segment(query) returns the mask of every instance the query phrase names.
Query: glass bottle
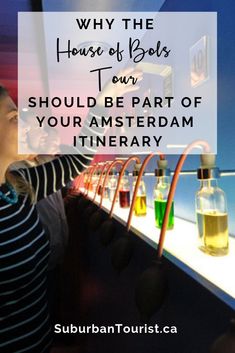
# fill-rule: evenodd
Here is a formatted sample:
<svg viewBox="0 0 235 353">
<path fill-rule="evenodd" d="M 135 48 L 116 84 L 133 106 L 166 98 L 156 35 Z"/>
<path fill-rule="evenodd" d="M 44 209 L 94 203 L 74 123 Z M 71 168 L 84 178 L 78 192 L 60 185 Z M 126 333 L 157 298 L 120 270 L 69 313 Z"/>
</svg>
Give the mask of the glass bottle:
<svg viewBox="0 0 235 353">
<path fill-rule="evenodd" d="M 118 179 L 116 170 L 114 167 L 110 172 L 108 186 L 108 195 L 110 202 L 112 202 L 114 197 L 115 192 L 117 187 L 117 183 Z M 118 196 L 116 199 L 116 203 L 118 200 Z"/>
<path fill-rule="evenodd" d="M 155 170 L 155 175 L 157 178 L 154 190 L 154 205 L 155 219 L 155 223 L 157 228 L 161 228 L 163 223 L 167 200 L 169 192 L 170 186 L 170 170 L 167 168 L 160 168 Z M 174 225 L 174 202 L 173 200 L 169 216 L 167 230 L 173 229 Z"/>
<path fill-rule="evenodd" d="M 146 191 L 146 187 L 144 182 L 142 178 L 141 180 L 137 191 L 137 194 L 134 207 L 134 214 L 137 216 L 142 216 L 146 215 L 147 211 Z M 133 173 L 134 180 L 133 181 L 133 193 L 135 188 L 135 187 L 139 173 L 139 172 L 141 165 L 142 164 L 136 164 Z"/>
<path fill-rule="evenodd" d="M 100 172 L 94 172 L 92 176 L 92 181 L 91 179 L 92 186 L 92 190 L 95 194 L 97 186 L 99 178 Z"/>
<path fill-rule="evenodd" d="M 104 191 L 103 198 L 106 198 L 107 200 L 108 196 L 108 187 L 107 182 L 105 187 L 103 187 L 103 186 L 106 173 L 107 172 L 103 172 L 100 184 L 98 190 L 98 195 L 101 195 L 103 191 L 104 188 Z"/>
<path fill-rule="evenodd" d="M 102 192 L 102 188 L 104 175 L 102 174 L 98 189 L 97 194 L 100 196 Z M 102 173 L 99 173 L 99 177 L 100 179 L 100 174 Z M 99 179 L 98 180 L 99 182 Z"/>
<path fill-rule="evenodd" d="M 217 256 L 222 256 L 227 254 L 229 249 L 228 219 L 226 196 L 223 190 L 218 187 L 217 179 L 219 176 L 218 168 L 200 168 L 198 171 L 198 178 L 200 181 L 200 188 L 196 195 L 196 213 L 199 241 L 199 248 L 210 255 Z"/>
<path fill-rule="evenodd" d="M 84 189 L 87 190 L 88 190 L 89 185 L 89 181 L 88 172 L 86 172 L 88 171 L 84 172 Z"/>
<path fill-rule="evenodd" d="M 85 172 L 84 179 L 84 188 L 88 191 L 92 191 L 92 181 L 90 179 L 89 173 L 87 172 Z"/>
<path fill-rule="evenodd" d="M 126 170 L 121 180 L 119 192 L 119 204 L 121 208 L 126 208 L 130 207 L 130 185 L 129 180 L 128 173 Z"/>
<path fill-rule="evenodd" d="M 104 198 L 107 199 L 109 198 L 109 195 L 108 186 L 105 186 L 104 191 Z"/>
</svg>

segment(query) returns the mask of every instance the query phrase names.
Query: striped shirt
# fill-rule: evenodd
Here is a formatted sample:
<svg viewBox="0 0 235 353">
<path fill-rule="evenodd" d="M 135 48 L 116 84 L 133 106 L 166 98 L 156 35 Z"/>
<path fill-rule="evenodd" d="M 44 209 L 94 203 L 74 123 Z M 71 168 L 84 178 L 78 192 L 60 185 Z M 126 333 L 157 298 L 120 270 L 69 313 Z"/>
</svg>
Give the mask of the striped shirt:
<svg viewBox="0 0 235 353">
<path fill-rule="evenodd" d="M 46 277 L 47 273 L 49 253 L 49 241 L 40 221 L 35 205 L 31 203 L 29 196 L 19 195 L 18 202 L 12 205 L 0 198 L 0 353 L 40 353 L 47 352 L 50 345 L 52 336 L 48 309 Z M 92 160 L 92 155 L 81 154 L 79 155 L 64 155 L 49 162 L 35 167 L 27 168 L 12 172 L 19 175 L 32 185 L 36 195 L 35 203 L 62 188 L 69 181 L 73 180 Z M 9 192 L 7 184 L 1 184 L 0 189 L 6 196 Z"/>
</svg>

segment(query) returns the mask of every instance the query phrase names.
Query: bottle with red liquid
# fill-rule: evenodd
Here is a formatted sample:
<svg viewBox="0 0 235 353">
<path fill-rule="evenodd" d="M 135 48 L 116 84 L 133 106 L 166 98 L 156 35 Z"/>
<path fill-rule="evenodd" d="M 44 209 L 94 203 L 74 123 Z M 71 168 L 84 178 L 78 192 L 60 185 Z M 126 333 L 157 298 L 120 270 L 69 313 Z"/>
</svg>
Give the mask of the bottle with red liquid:
<svg viewBox="0 0 235 353">
<path fill-rule="evenodd" d="M 119 195 L 119 203 L 121 208 L 126 208 L 130 207 L 130 186 L 129 179 L 128 175 L 130 174 L 126 170 L 122 178 L 120 186 Z"/>
</svg>

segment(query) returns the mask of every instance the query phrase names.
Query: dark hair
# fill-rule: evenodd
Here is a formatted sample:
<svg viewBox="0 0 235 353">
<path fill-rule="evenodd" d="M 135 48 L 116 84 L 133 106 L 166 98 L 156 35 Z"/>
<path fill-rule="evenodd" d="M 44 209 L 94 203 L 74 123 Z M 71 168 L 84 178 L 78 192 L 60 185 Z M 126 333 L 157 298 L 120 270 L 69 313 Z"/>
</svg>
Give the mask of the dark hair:
<svg viewBox="0 0 235 353">
<path fill-rule="evenodd" d="M 8 94 L 8 92 L 6 88 L 0 84 L 0 98 L 3 97 L 7 96 Z"/>
</svg>

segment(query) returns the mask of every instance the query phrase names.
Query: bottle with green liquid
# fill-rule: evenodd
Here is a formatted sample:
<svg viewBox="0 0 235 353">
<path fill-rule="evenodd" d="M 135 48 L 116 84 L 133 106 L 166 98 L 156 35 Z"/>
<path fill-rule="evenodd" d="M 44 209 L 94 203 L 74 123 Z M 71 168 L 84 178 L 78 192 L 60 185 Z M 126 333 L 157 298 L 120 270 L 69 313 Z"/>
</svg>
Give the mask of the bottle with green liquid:
<svg viewBox="0 0 235 353">
<path fill-rule="evenodd" d="M 218 187 L 219 170 L 215 166 L 215 156 L 210 154 L 201 156 L 201 166 L 198 170 L 198 178 L 200 181 L 200 188 L 196 195 L 196 215 L 199 240 L 199 248 L 203 251 L 214 256 L 222 256 L 227 254 L 229 250 L 228 216 L 227 207 L 226 196 L 223 190 Z"/>
<path fill-rule="evenodd" d="M 155 223 L 157 228 L 161 228 L 162 227 L 166 206 L 168 196 L 170 187 L 170 171 L 167 167 L 167 161 L 165 160 L 159 160 L 158 163 L 158 169 L 155 170 L 155 175 L 157 179 L 156 184 L 154 190 L 154 205 L 155 219 Z M 173 201 L 171 208 L 168 221 L 168 225 L 167 230 L 173 229 L 174 225 L 174 203 Z"/>
</svg>

